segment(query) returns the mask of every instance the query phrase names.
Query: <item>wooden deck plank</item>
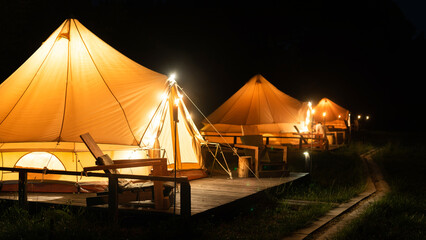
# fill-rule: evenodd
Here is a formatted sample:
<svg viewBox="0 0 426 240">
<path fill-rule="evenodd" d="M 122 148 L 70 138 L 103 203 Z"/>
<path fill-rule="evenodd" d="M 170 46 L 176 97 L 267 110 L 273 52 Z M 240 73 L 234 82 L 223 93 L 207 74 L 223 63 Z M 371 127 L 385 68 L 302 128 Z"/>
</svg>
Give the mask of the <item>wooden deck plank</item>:
<svg viewBox="0 0 426 240">
<path fill-rule="evenodd" d="M 303 177 L 308 173 L 291 173 L 289 177 L 279 178 L 264 178 L 260 179 L 252 178 L 244 178 L 228 179 L 222 176 L 217 176 L 199 179 L 190 181 L 191 189 L 191 215 L 199 214 L 204 212 L 241 199 L 265 190 L 269 188 L 281 185 Z M 28 202 L 40 202 L 56 204 L 60 204 L 78 206 L 86 206 L 86 197 L 93 196 L 97 194 L 91 193 L 72 194 L 66 193 L 28 193 Z M 130 206 L 120 206 L 119 208 L 123 210 L 160 212 L 173 213 L 173 207 L 167 210 L 159 210 Z M 18 200 L 18 196 L 17 192 L 0 192 L 0 199 Z M 176 213 L 180 215 L 180 188 L 177 193 L 176 202 Z M 103 205 L 102 208 L 107 208 L 107 205 Z"/>
</svg>

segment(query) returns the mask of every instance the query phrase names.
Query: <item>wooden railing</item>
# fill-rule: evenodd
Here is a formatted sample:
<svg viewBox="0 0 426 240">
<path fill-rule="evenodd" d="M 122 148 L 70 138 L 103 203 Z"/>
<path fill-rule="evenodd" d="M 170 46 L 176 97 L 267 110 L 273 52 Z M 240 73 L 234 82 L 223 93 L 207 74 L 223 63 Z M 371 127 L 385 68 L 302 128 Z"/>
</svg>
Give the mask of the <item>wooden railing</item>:
<svg viewBox="0 0 426 240">
<path fill-rule="evenodd" d="M 267 145 L 271 144 L 270 143 L 270 139 L 290 139 L 297 140 L 299 144 L 294 144 L 292 145 L 297 146 L 300 148 L 306 145 L 307 146 L 309 146 L 305 144 L 303 144 L 303 140 L 318 140 L 318 134 L 314 134 L 315 136 L 314 138 L 310 137 L 313 135 L 310 133 L 306 133 L 304 138 L 300 137 L 300 135 L 294 132 L 294 136 L 263 136 L 264 142 Z M 240 135 L 222 135 L 224 136 L 216 135 L 209 134 L 207 135 L 203 135 L 203 137 L 222 137 L 226 139 L 232 138 L 232 143 L 230 143 L 231 145 L 240 144 L 242 142 L 238 142 L 238 138 L 242 136 Z M 328 133 L 327 131 L 327 135 L 333 135 L 336 140 L 337 138 L 337 132 L 332 131 L 334 132 L 329 131 Z M 327 141 L 325 138 L 320 140 L 324 142 Z M 343 137 L 345 140 L 345 135 Z"/>
<path fill-rule="evenodd" d="M 187 177 L 182 177 L 152 176 L 139 175 L 121 174 L 100 173 L 90 172 L 67 171 L 59 170 L 40 169 L 22 168 L 0 167 L 0 171 L 19 172 L 18 193 L 18 202 L 21 207 L 27 207 L 28 203 L 27 192 L 27 177 L 28 173 L 56 174 L 61 175 L 83 176 L 92 177 L 101 177 L 108 178 L 108 190 L 109 188 L 108 208 L 110 219 L 115 222 L 118 218 L 118 178 L 143 180 L 160 181 L 164 182 L 166 181 L 175 182 L 180 184 L 180 205 L 181 209 L 180 216 L 187 217 L 191 216 L 191 188 Z"/>
<path fill-rule="evenodd" d="M 270 144 L 270 139 L 298 139 L 301 137 L 297 136 L 263 136 L 263 139 L 265 139 L 265 144 L 268 145 Z M 222 137 L 226 139 L 227 138 L 231 138 L 233 139 L 233 143 L 231 144 L 238 144 L 238 138 L 242 136 L 240 135 L 222 135 L 224 136 L 217 135 L 213 135 L 209 134 L 207 135 L 203 135 L 203 137 Z"/>
</svg>

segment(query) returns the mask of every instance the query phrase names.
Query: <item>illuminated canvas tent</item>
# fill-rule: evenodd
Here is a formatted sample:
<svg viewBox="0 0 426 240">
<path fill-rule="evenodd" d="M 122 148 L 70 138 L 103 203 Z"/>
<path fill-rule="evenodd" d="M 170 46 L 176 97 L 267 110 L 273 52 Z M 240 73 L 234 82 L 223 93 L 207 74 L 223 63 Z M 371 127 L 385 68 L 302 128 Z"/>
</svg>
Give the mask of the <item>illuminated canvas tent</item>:
<svg viewBox="0 0 426 240">
<path fill-rule="evenodd" d="M 176 167 L 181 170 L 188 169 L 198 169 L 202 168 L 201 146 L 204 142 L 203 138 L 192 120 L 192 118 L 183 101 L 184 93 L 173 80 L 169 82 L 169 88 L 163 95 L 161 102 L 152 116 L 151 120 L 142 137 L 141 145 L 151 148 L 155 148 L 156 142 L 165 152 L 160 155 L 167 157 L 169 163 L 177 163 Z"/>
<path fill-rule="evenodd" d="M 129 159 L 146 158 L 148 153 L 147 149 L 152 148 L 155 141 L 148 140 L 150 131 L 157 128 L 160 145 L 171 166 L 174 162 L 174 151 L 178 154 L 178 169 L 202 169 L 202 163 L 199 150 L 202 139 L 189 116 L 183 102 L 178 96 L 177 86 L 174 82 L 168 81 L 168 77 L 146 68 L 126 57 L 101 40 L 75 19 L 68 19 L 56 30 L 51 35 L 30 58 L 0 85 L 0 159 L 3 167 L 44 167 L 61 168 L 72 171 L 81 171 L 82 167 L 93 166 L 95 161 L 81 141 L 79 135 L 89 132 L 104 152 L 108 154 L 114 159 Z M 175 130 L 169 113 L 168 102 L 179 98 L 179 123 L 177 127 L 177 144 L 172 144 Z M 165 117 L 162 123 L 155 123 L 154 115 L 156 111 L 162 111 Z M 147 168 L 136 168 L 121 171 L 127 173 L 147 173 Z M 17 179 L 17 173 L 2 173 L 2 180 Z M 59 180 L 83 181 L 91 179 L 62 176 Z"/>
<path fill-rule="evenodd" d="M 327 98 L 322 98 L 319 102 L 314 108 L 315 112 L 313 116 L 314 122 L 322 122 L 328 126 L 332 126 L 335 128 L 346 129 L 350 125 L 349 120 L 350 115 L 348 110 L 340 106 Z"/>
<path fill-rule="evenodd" d="M 279 90 L 263 77 L 259 74 L 253 77 L 240 89 L 224 103 L 211 114 L 207 118 L 212 125 L 206 120 L 202 121 L 205 126 L 200 130 L 207 135 L 215 131 L 215 127 L 221 134 L 248 135 L 256 131 L 260 134 L 270 134 L 277 135 L 284 133 L 295 132 L 294 124 L 300 129 L 304 129 L 307 105 L 294 98 L 287 95 Z"/>
</svg>

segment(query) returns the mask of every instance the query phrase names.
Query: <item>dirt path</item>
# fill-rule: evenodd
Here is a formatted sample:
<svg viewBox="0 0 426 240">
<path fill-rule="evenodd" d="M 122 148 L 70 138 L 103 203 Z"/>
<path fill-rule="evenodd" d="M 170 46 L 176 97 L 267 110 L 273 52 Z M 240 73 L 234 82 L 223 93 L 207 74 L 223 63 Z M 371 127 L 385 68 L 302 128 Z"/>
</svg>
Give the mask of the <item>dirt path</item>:
<svg viewBox="0 0 426 240">
<path fill-rule="evenodd" d="M 306 237 L 305 239 L 314 239 L 319 240 L 328 239 L 338 232 L 340 230 L 347 224 L 362 214 L 370 204 L 382 198 L 390 189 L 388 184 L 384 179 L 379 167 L 377 165 L 372 159 L 372 155 L 377 151 L 373 150 L 365 154 L 361 155 L 365 162 L 368 169 L 369 174 L 371 182 L 369 178 L 369 183 L 374 185 L 369 187 L 375 187 L 375 193 L 364 199 L 354 206 L 342 214 L 335 218 L 331 221 L 321 227 L 316 231 Z"/>
</svg>

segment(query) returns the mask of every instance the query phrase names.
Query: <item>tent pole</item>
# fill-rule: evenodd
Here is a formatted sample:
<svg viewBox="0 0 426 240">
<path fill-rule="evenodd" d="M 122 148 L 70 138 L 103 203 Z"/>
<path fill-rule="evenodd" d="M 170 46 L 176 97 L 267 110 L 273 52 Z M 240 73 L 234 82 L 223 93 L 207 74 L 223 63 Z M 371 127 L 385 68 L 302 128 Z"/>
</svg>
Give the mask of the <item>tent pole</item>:
<svg viewBox="0 0 426 240">
<path fill-rule="evenodd" d="M 176 196 L 177 192 L 176 189 L 177 185 L 176 181 L 177 173 L 177 165 L 176 158 L 177 154 L 176 147 L 176 134 L 177 122 L 178 121 L 174 120 L 174 126 L 175 124 L 174 133 L 174 139 L 175 137 L 174 146 L 174 165 L 174 202 L 173 206 L 174 206 L 173 210 L 173 214 L 176 215 Z"/>
<path fill-rule="evenodd" d="M 175 216 L 176 212 L 176 200 L 177 188 L 176 190 L 177 184 L 176 180 L 177 174 L 177 165 L 178 161 L 177 144 L 177 123 L 179 122 L 178 117 L 179 106 L 178 104 L 174 104 L 174 99 L 177 96 L 173 96 L 176 94 L 172 94 L 172 97 L 173 101 L 170 103 L 168 104 L 173 104 L 173 109 L 172 109 L 174 129 L 174 180 L 174 205 L 173 212 Z"/>
</svg>

